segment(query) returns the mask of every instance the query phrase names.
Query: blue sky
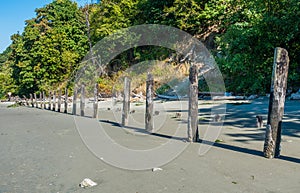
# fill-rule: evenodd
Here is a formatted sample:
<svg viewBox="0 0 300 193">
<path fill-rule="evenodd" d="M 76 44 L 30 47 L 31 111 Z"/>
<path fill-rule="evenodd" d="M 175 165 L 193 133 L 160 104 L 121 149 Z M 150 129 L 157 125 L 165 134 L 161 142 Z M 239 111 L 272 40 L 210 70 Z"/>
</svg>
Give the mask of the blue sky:
<svg viewBox="0 0 300 193">
<path fill-rule="evenodd" d="M 10 36 L 18 32 L 22 33 L 25 26 L 25 20 L 31 19 L 31 18 L 35 17 L 35 9 L 43 7 L 43 6 L 52 2 L 52 0 L 1 0 L 0 5 L 0 53 L 2 53 L 10 44 L 11 43 Z M 88 0 L 76 0 L 79 4 L 83 5 Z"/>
</svg>

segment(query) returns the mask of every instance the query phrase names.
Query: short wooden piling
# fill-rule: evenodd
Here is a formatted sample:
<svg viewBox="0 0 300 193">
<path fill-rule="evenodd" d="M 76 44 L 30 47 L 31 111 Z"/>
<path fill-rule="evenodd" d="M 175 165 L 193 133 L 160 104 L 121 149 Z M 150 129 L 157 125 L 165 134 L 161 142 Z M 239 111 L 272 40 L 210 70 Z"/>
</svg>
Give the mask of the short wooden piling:
<svg viewBox="0 0 300 193">
<path fill-rule="evenodd" d="M 73 99 L 72 103 L 73 101 L 72 110 L 72 114 L 75 115 L 76 115 L 76 110 L 77 106 L 76 108 L 77 102 L 77 87 L 75 86 L 73 93 Z"/>
<path fill-rule="evenodd" d="M 51 110 L 52 108 L 52 93 L 53 92 L 49 91 L 49 99 L 48 110 Z"/>
<path fill-rule="evenodd" d="M 98 83 L 95 83 L 94 88 L 94 98 L 93 111 L 94 109 L 93 114 L 93 118 L 97 118 L 98 114 L 98 89 L 99 91 L 98 87 Z"/>
<path fill-rule="evenodd" d="M 61 112 L 61 99 L 62 93 L 61 89 L 59 89 L 58 94 L 58 107 L 57 111 L 60 112 Z"/>
<path fill-rule="evenodd" d="M 64 107 L 64 113 L 67 113 L 68 103 L 68 90 L 69 89 L 65 88 L 65 94 Z"/>
<path fill-rule="evenodd" d="M 37 96 L 36 93 L 34 93 L 35 105 L 36 108 L 38 108 Z"/>
<path fill-rule="evenodd" d="M 42 93 L 42 96 L 43 100 L 42 98 L 43 104 L 43 105 L 42 109 L 46 109 L 46 98 L 44 90 Z"/>
<path fill-rule="evenodd" d="M 81 91 L 80 106 L 80 115 L 83 116 L 85 115 L 85 111 L 84 113 L 85 107 L 85 86 L 83 83 L 81 86 Z"/>
<path fill-rule="evenodd" d="M 31 93 L 30 96 L 31 106 L 34 107 L 33 95 Z"/>
<path fill-rule="evenodd" d="M 56 91 L 53 91 L 53 104 L 52 111 L 55 111 L 56 109 Z"/>
</svg>

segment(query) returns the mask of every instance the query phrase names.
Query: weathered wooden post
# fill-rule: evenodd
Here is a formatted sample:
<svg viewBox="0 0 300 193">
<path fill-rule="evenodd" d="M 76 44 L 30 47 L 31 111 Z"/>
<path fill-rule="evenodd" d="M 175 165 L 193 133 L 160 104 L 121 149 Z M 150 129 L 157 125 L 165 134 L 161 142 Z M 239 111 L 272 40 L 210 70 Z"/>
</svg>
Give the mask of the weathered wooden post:
<svg viewBox="0 0 300 193">
<path fill-rule="evenodd" d="M 124 79 L 124 83 L 123 98 L 123 103 L 122 120 L 122 126 L 127 126 L 128 124 L 128 117 L 130 109 L 130 85 L 131 81 L 129 77 L 125 77 Z M 147 129 L 147 126 L 146 127 Z"/>
<path fill-rule="evenodd" d="M 52 93 L 53 92 L 49 91 L 49 99 L 48 110 L 51 110 L 52 106 Z"/>
<path fill-rule="evenodd" d="M 146 131 L 152 133 L 154 129 L 153 124 L 153 94 L 154 94 L 153 90 L 154 80 L 152 74 L 148 73 L 147 77 L 146 86 L 146 108 L 145 119 L 145 123 Z"/>
<path fill-rule="evenodd" d="M 196 142 L 199 140 L 198 125 L 198 68 L 196 65 L 192 65 L 190 68 L 189 73 L 189 96 L 188 115 L 188 141 L 191 142 Z"/>
<path fill-rule="evenodd" d="M 43 99 L 42 98 L 43 103 L 43 107 L 41 108 L 46 109 L 46 98 L 44 90 L 42 93 Z"/>
<path fill-rule="evenodd" d="M 61 110 L 61 99 L 62 93 L 61 89 L 59 89 L 58 94 L 58 112 L 62 111 Z"/>
<path fill-rule="evenodd" d="M 93 118 L 97 118 L 98 112 L 98 83 L 95 83 L 94 88 L 94 99 L 93 110 L 94 108 L 93 114 Z"/>
<path fill-rule="evenodd" d="M 267 125 L 266 136 L 264 146 L 264 156 L 268 158 L 279 157 L 280 155 L 281 130 L 281 125 L 284 111 L 284 107 L 286 92 L 287 82 L 289 63 L 289 59 L 287 50 L 277 47 L 279 48 L 275 48 L 273 68 L 271 87 L 270 97 L 269 102 L 269 107 Z"/>
<path fill-rule="evenodd" d="M 52 111 L 55 111 L 56 109 L 56 91 L 53 91 L 53 106 Z"/>
<path fill-rule="evenodd" d="M 68 103 L 68 90 L 69 89 L 65 88 L 65 94 L 64 107 L 64 113 L 67 113 Z"/>
<path fill-rule="evenodd" d="M 83 116 L 85 115 L 84 111 L 85 107 L 85 86 L 83 83 L 81 86 L 81 91 L 80 106 L 80 115 Z"/>
<path fill-rule="evenodd" d="M 33 95 L 31 93 L 30 96 L 31 106 L 34 107 Z"/>
<path fill-rule="evenodd" d="M 73 93 L 73 98 L 72 113 L 74 115 L 76 115 L 76 110 L 77 106 L 76 108 L 77 100 L 77 87 L 75 86 Z"/>
<path fill-rule="evenodd" d="M 38 106 L 37 97 L 36 93 L 34 93 L 35 105 L 36 109 Z"/>
</svg>

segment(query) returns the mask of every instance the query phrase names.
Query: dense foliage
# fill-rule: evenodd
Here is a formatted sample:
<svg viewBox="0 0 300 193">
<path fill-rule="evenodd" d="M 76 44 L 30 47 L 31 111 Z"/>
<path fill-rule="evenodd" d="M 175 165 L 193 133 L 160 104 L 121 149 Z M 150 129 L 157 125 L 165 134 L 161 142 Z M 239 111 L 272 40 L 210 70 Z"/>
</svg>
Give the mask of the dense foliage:
<svg viewBox="0 0 300 193">
<path fill-rule="evenodd" d="M 9 91 L 15 94 L 26 94 L 30 92 L 66 86 L 67 82 L 72 79 L 73 73 L 78 67 L 79 62 L 88 51 L 89 40 L 93 44 L 119 29 L 145 23 L 170 25 L 186 31 L 201 40 L 215 55 L 225 80 L 227 90 L 243 94 L 268 92 L 270 88 L 274 47 L 282 47 L 287 49 L 290 57 L 289 88 L 298 89 L 300 85 L 300 0 L 294 0 L 189 0 L 103 0 L 99 3 L 79 8 L 76 3 L 69 0 L 56 0 L 42 8 L 36 9 L 36 17 L 26 21 L 26 26 L 23 33 L 12 35 L 12 43 L 8 49 L 0 55 L 0 79 L 2 83 L 0 87 L 0 97 Z M 113 63 L 109 73 L 99 79 L 99 83 L 109 85 L 115 78 L 115 71 L 123 70 L 131 65 L 144 60 L 153 59 L 163 59 L 169 54 L 171 50 L 149 46 L 130 49 L 117 57 L 117 64 Z M 107 89 L 105 85 L 101 85 L 103 90 Z"/>
</svg>

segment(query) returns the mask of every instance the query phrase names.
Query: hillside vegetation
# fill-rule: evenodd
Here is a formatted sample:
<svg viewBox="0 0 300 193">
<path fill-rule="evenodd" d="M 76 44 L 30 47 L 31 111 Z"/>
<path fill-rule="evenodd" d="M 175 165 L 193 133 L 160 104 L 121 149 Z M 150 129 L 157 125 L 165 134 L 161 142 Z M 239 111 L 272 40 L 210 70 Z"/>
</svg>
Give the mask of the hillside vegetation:
<svg viewBox="0 0 300 193">
<path fill-rule="evenodd" d="M 23 33 L 11 34 L 12 44 L 0 56 L 0 98 L 11 92 L 15 95 L 20 95 L 52 89 L 67 87 L 71 88 L 73 79 L 80 62 L 89 50 L 90 46 L 95 45 L 98 41 L 120 29 L 140 24 L 161 24 L 175 27 L 189 33 L 203 42 L 214 55 L 224 77 L 227 90 L 235 93 L 246 94 L 254 93 L 261 94 L 269 92 L 271 79 L 274 47 L 282 47 L 288 50 L 290 58 L 290 64 L 288 88 L 296 90 L 300 88 L 300 0 L 166 0 L 162 1 L 154 0 L 102 0 L 97 4 L 91 4 L 81 7 L 70 0 L 56 0 L 41 8 L 35 9 L 36 17 L 27 20 Z M 172 50 L 151 46 L 144 46 L 130 49 L 118 56 L 111 63 L 99 79 L 100 92 L 110 92 L 112 82 L 116 81 L 120 72 L 135 64 L 148 60 L 165 60 L 173 54 Z M 178 59 L 170 63 L 176 68 L 180 63 Z"/>
</svg>

